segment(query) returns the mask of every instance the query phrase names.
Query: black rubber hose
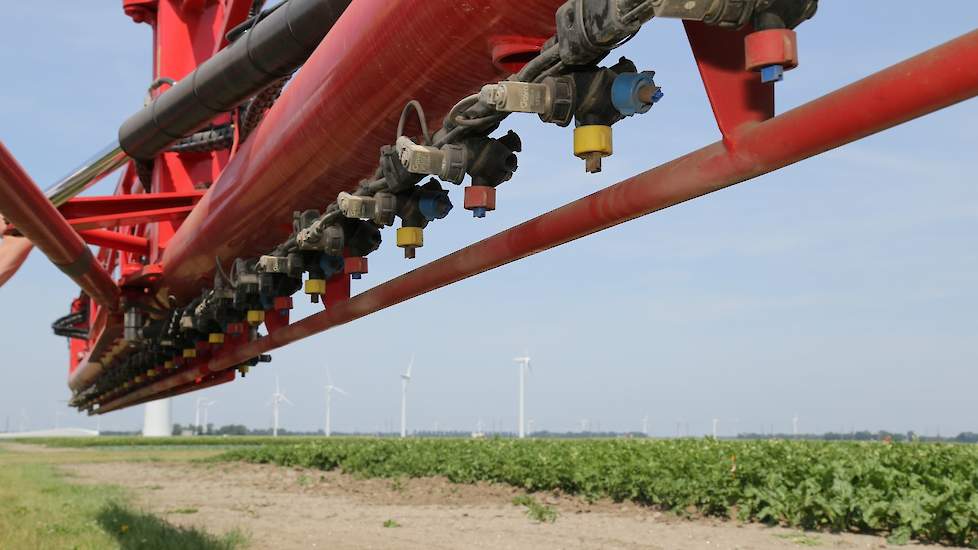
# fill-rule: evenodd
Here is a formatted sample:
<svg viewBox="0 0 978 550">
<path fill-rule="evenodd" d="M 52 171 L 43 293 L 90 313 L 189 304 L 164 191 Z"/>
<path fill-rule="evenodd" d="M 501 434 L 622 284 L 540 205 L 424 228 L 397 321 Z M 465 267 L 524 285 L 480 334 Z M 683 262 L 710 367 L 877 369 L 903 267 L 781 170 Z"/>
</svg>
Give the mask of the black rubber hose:
<svg viewBox="0 0 978 550">
<path fill-rule="evenodd" d="M 172 152 L 190 153 L 191 152 L 207 152 L 219 150 L 229 149 L 233 146 L 234 130 L 233 126 L 229 124 L 216 127 L 196 133 L 175 143 L 168 150 Z"/>
<path fill-rule="evenodd" d="M 305 62 L 349 5 L 352 0 L 290 0 L 258 23 L 243 36 L 216 54 L 125 122 L 119 130 L 119 139 L 122 149 L 136 160 L 150 160 L 169 146 L 206 124 L 219 113 L 227 112 L 278 80 L 291 74 Z"/>
</svg>

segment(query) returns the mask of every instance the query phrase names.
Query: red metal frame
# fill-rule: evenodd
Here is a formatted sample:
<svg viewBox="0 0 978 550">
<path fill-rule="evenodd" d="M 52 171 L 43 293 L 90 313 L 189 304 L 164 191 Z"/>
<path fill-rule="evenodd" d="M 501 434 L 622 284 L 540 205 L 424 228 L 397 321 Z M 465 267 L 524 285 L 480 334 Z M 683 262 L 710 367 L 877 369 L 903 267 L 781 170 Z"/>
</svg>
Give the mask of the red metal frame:
<svg viewBox="0 0 978 550">
<path fill-rule="evenodd" d="M 379 146 L 389 143 L 402 104 L 420 98 L 434 127 L 457 100 L 502 77 L 522 48 L 533 49 L 553 33 L 553 12 L 564 0 L 485 0 L 475 12 L 469 3 L 422 0 L 356 0 L 247 141 L 229 153 L 164 153 L 156 161 L 149 193 L 139 185 L 132 164 L 121 177 L 114 196 L 74 199 L 57 210 L 40 207 L 35 217 L 50 228 L 22 227 L 49 255 L 76 251 L 82 240 L 99 245 L 97 269 L 125 302 L 167 307 L 161 300 L 171 294 L 185 301 L 210 283 L 215 258 L 253 257 L 272 248 L 289 234 L 292 210 L 322 207 L 375 170 Z M 623 222 L 747 180 L 978 95 L 978 30 L 774 118 L 774 89 L 745 68 L 745 31 L 735 32 L 687 22 L 686 31 L 723 140 L 476 243 L 350 298 L 350 275 L 366 270 L 365 260 L 349 259 L 346 272 L 328 280 L 323 311 L 290 325 L 291 300 L 280 300 L 264 315 L 268 336 L 250 342 L 243 324 L 229 326 L 223 344 L 197 346 L 197 358 L 175 358 L 176 367 L 153 376 L 153 382 L 137 389 L 121 389 L 103 398 L 96 412 L 100 413 L 233 380 L 236 368 L 265 352 L 378 311 L 424 293 Z M 154 77 L 180 79 L 225 45 L 225 32 L 245 19 L 251 1 L 125 0 L 127 13 L 154 26 Z M 119 312 L 90 303 L 89 341 L 72 341 L 69 386 L 81 390 L 127 352 Z M 8 170 L 0 190 L 20 189 L 27 179 Z M 105 303 L 108 290 L 87 279 L 82 288 Z M 411 43 L 412 48 L 391 48 L 390 43 Z M 69 252 L 52 245 L 70 241 Z M 85 306 L 84 295 L 72 308 Z"/>
<path fill-rule="evenodd" d="M 187 370 L 132 393 L 103 403 L 98 412 L 109 412 L 203 376 L 235 367 L 252 357 L 362 317 L 436 289 L 561 244 L 775 170 L 978 95 L 978 38 L 975 31 L 793 110 L 763 122 L 748 121 L 729 128 L 724 140 L 566 205 L 433 262 L 351 298 L 331 305 L 327 310 L 270 333 L 266 338 L 218 351 L 213 358 L 195 363 Z M 720 120 L 727 114 L 724 107 L 714 106 Z M 853 113 L 847 118 L 837 113 Z"/>
</svg>

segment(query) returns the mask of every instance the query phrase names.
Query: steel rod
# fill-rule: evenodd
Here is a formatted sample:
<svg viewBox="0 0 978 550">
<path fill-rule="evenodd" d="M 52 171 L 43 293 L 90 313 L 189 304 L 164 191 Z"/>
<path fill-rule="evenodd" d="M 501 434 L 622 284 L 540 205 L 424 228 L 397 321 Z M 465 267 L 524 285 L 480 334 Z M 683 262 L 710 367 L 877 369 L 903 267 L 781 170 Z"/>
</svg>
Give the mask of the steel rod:
<svg viewBox="0 0 978 550">
<path fill-rule="evenodd" d="M 93 185 L 112 172 L 121 167 L 129 160 L 128 156 L 123 152 L 118 142 L 114 141 L 67 175 L 43 192 L 55 207 L 59 207 Z"/>
</svg>

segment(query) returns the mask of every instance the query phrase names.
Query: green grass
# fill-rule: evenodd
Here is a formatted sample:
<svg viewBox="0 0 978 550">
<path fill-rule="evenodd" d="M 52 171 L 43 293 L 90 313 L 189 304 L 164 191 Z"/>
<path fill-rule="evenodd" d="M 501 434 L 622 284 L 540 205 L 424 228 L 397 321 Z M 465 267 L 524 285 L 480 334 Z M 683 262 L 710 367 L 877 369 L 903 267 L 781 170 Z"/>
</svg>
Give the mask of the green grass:
<svg viewBox="0 0 978 550">
<path fill-rule="evenodd" d="M 286 445 L 256 446 L 231 450 L 213 460 L 237 460 L 343 471 L 365 477 L 384 478 L 442 476 L 459 483 L 500 482 L 529 491 L 559 491 L 592 499 L 603 498 L 634 502 L 684 513 L 691 509 L 702 515 L 729 517 L 735 513 L 739 519 L 813 530 L 848 531 L 887 535 L 893 541 L 914 540 L 978 548 L 978 446 L 946 444 L 903 444 L 785 441 L 645 440 L 399 440 L 341 439 Z"/>
<path fill-rule="evenodd" d="M 198 529 L 174 526 L 153 515 L 133 511 L 126 506 L 115 503 L 111 503 L 98 511 L 97 520 L 100 526 L 115 539 L 118 547 L 124 550 L 150 549 L 157 550 L 233 550 L 247 544 L 247 539 L 240 531 L 232 531 L 219 538 Z"/>
<path fill-rule="evenodd" d="M 293 444 L 315 439 L 309 436 L 284 436 L 280 437 L 258 436 L 207 436 L 152 438 L 147 438 L 136 436 L 100 436 L 98 437 L 53 438 L 34 438 L 13 440 L 19 443 L 44 445 L 49 447 L 66 448 L 89 448 L 96 447 L 100 448 L 111 447 L 122 449 L 137 447 L 157 448 L 162 449 L 174 447 L 209 447 L 213 448 L 243 446 L 282 444 Z"/>
<path fill-rule="evenodd" d="M 818 536 L 801 533 L 789 533 L 785 534 L 776 534 L 775 537 L 795 544 L 801 546 L 813 547 L 822 545 L 822 541 Z"/>
<path fill-rule="evenodd" d="M 195 514 L 199 511 L 197 508 L 189 507 L 184 508 L 179 508 L 168 510 L 167 509 L 166 514 Z"/>
<path fill-rule="evenodd" d="M 62 462 L 65 454 L 78 458 L 75 453 L 30 452 L 21 450 L 11 451 L 0 445 L 0 550 L 41 549 L 133 549 L 137 548 L 221 550 L 242 547 L 246 540 L 237 531 L 218 538 L 200 530 L 175 527 L 154 516 L 133 510 L 128 506 L 128 495 L 122 488 L 104 485 L 78 485 L 59 472 L 56 465 Z"/>
<path fill-rule="evenodd" d="M 531 495 L 520 495 L 512 499 L 513 504 L 519 506 L 525 506 L 527 510 L 527 516 L 532 520 L 541 523 L 552 523 L 556 521 L 558 514 L 553 508 L 539 503 Z"/>
<path fill-rule="evenodd" d="M 402 527 L 400 523 L 393 519 L 388 519 L 383 522 L 382 526 L 385 528 L 395 528 Z"/>
</svg>

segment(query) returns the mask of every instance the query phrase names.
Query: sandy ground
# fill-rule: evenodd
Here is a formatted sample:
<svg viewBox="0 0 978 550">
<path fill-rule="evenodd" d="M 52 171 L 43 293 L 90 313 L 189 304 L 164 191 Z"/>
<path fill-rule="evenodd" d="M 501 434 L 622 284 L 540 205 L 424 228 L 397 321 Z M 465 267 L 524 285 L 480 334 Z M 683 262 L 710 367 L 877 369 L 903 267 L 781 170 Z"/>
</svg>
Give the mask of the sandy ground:
<svg viewBox="0 0 978 550">
<path fill-rule="evenodd" d="M 525 508 L 511 504 L 512 498 L 520 493 L 508 487 L 488 485 L 455 485 L 441 479 L 366 480 L 339 473 L 248 464 L 214 464 L 163 462 L 66 464 L 61 467 L 78 482 L 118 484 L 132 489 L 139 505 L 179 525 L 194 525 L 218 534 L 237 527 L 250 535 L 253 548 L 418 549 L 652 549 L 675 550 L 732 549 L 771 549 L 813 547 L 845 549 L 888 548 L 884 539 L 873 536 L 817 534 L 709 519 L 687 520 L 636 505 L 605 502 L 589 504 L 577 498 L 537 493 L 535 499 L 556 509 L 559 515 L 554 523 L 536 523 L 527 517 Z M 386 521 L 393 520 L 398 526 L 384 527 Z"/>
</svg>

